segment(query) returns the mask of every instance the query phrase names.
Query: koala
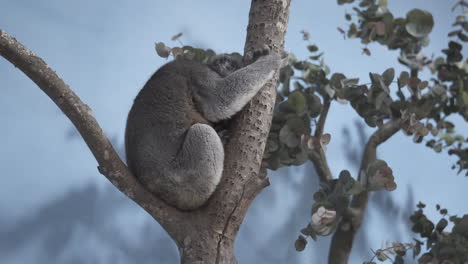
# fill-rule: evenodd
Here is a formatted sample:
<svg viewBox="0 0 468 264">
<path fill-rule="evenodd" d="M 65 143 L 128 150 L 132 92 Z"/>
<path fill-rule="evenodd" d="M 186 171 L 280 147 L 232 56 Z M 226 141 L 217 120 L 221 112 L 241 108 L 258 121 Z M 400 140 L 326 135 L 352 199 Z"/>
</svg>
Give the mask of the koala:
<svg viewBox="0 0 468 264">
<path fill-rule="evenodd" d="M 288 57 L 287 53 L 271 53 L 260 57 L 252 64 L 242 67 L 241 56 L 227 55 L 215 56 L 211 63 L 207 64 L 180 58 L 166 64 L 156 71 L 137 95 L 128 116 L 125 135 L 125 146 L 128 167 L 137 178 L 149 191 L 169 204 L 181 210 L 194 210 L 203 205 L 214 192 L 222 176 L 224 157 L 224 151 L 222 142 L 212 125 L 220 121 L 228 119 L 241 110 L 273 75 L 276 71 L 287 64 Z"/>
</svg>

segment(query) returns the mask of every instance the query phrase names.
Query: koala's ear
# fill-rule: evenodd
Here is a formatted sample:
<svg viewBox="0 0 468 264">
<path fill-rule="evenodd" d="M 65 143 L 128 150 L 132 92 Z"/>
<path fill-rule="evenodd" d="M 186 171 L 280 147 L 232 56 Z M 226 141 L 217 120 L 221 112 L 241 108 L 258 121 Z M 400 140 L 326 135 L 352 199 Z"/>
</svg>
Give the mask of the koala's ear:
<svg viewBox="0 0 468 264">
<path fill-rule="evenodd" d="M 210 56 L 207 61 L 207 64 L 213 64 L 213 62 L 220 56 L 218 55 L 212 55 L 214 56 Z"/>
</svg>

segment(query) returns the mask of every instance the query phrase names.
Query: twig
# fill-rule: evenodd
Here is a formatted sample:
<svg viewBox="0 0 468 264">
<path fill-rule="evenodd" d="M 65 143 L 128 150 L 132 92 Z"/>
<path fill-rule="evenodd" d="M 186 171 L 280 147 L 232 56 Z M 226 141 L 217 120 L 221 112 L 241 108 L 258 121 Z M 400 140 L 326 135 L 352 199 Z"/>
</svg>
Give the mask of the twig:
<svg viewBox="0 0 468 264">
<path fill-rule="evenodd" d="M 326 98 L 320 115 L 319 120 L 316 127 L 315 136 L 317 137 L 321 137 L 323 134 L 325 122 L 330 108 L 331 100 Z"/>
<path fill-rule="evenodd" d="M 324 181 L 332 179 L 332 175 L 326 157 L 325 153 L 321 147 L 317 143 L 317 147 L 312 150 L 309 154 L 309 158 L 314 165 L 318 176 L 320 181 Z M 314 134 L 316 139 L 319 140 L 323 134 L 325 122 L 330 108 L 331 100 L 327 98 L 324 103 L 319 119 L 317 123 L 315 132 Z"/>
</svg>

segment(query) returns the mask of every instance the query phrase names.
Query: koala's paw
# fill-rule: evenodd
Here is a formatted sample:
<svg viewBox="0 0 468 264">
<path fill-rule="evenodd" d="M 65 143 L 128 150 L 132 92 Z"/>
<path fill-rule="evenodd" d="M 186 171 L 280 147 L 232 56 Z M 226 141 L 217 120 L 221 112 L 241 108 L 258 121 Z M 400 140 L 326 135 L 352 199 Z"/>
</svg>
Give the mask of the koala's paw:
<svg viewBox="0 0 468 264">
<path fill-rule="evenodd" d="M 250 58 L 254 61 L 258 60 L 267 61 L 273 66 L 274 65 L 278 67 L 276 68 L 281 68 L 287 66 L 289 62 L 289 53 L 283 50 L 279 52 L 273 51 L 266 45 L 265 44 L 262 48 L 254 50 L 254 51 L 249 54 Z"/>
<path fill-rule="evenodd" d="M 283 50 L 279 53 L 280 59 L 280 63 L 279 67 L 282 68 L 288 65 L 289 63 L 289 53 Z"/>
<path fill-rule="evenodd" d="M 260 58 L 264 57 L 270 53 L 270 48 L 266 45 L 261 46 L 263 47 L 247 52 L 244 57 L 245 61 L 252 62 L 256 61 Z"/>
<path fill-rule="evenodd" d="M 252 56 L 254 61 L 263 56 L 270 54 L 270 47 L 267 45 L 262 45 L 264 46 L 260 48 L 255 50 L 252 52 Z"/>
<path fill-rule="evenodd" d="M 271 52 L 271 54 L 269 55 L 271 62 L 279 68 L 282 68 L 288 65 L 289 61 L 289 55 L 285 50 L 278 52 Z"/>
</svg>

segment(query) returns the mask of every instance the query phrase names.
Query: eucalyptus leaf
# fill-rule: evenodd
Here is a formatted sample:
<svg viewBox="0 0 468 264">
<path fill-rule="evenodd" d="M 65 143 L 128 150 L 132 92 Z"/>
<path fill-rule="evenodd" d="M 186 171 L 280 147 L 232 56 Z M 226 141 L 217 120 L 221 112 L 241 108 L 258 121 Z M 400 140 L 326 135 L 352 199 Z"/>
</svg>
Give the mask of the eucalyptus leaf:
<svg viewBox="0 0 468 264">
<path fill-rule="evenodd" d="M 388 0 L 379 0 L 378 3 L 379 6 L 387 6 L 388 4 Z"/>
<path fill-rule="evenodd" d="M 359 81 L 359 78 L 346 78 L 341 80 L 341 85 L 343 88 L 348 86 L 352 86 L 352 87 L 357 85 Z"/>
<path fill-rule="evenodd" d="M 468 40 L 468 35 L 464 34 L 463 32 L 459 32 L 457 35 L 459 39 L 463 41 L 463 42 L 467 42 Z"/>
<path fill-rule="evenodd" d="M 438 143 L 439 144 L 436 144 L 433 148 L 435 152 L 440 153 L 442 150 L 442 146 L 443 148 L 442 144 Z"/>
<path fill-rule="evenodd" d="M 168 58 L 170 54 L 171 49 L 168 47 L 162 42 L 159 42 L 155 44 L 155 49 L 158 55 L 159 56 L 163 58 Z"/>
<path fill-rule="evenodd" d="M 279 136 L 280 142 L 286 145 L 287 147 L 292 148 L 299 146 L 300 142 L 301 135 L 310 133 L 310 128 L 306 127 L 310 124 L 306 124 L 303 119 L 297 117 L 295 118 L 291 118 L 287 120 L 284 126 L 280 129 Z"/>
<path fill-rule="evenodd" d="M 413 9 L 407 13 L 406 18 L 406 23 L 405 27 L 407 32 L 413 36 L 417 38 L 422 38 L 428 35 L 432 30 L 434 23 L 433 17 L 431 13 L 427 11 L 419 9 Z"/>
<path fill-rule="evenodd" d="M 422 90 L 427 87 L 429 83 L 427 82 L 429 81 L 423 81 L 419 83 L 417 88 L 420 90 Z"/>
<path fill-rule="evenodd" d="M 307 48 L 309 51 L 310 52 L 314 52 L 318 51 L 318 47 L 315 45 L 308 45 Z"/>
<path fill-rule="evenodd" d="M 303 251 L 305 248 L 307 244 L 307 241 L 304 236 L 300 235 L 299 236 L 295 243 L 295 249 L 298 251 Z"/>
<path fill-rule="evenodd" d="M 342 81 L 345 80 L 346 80 L 346 76 L 344 74 L 340 73 L 334 73 L 330 79 L 330 85 L 335 89 L 339 89 L 343 88 L 343 84 Z"/>
<path fill-rule="evenodd" d="M 317 60 L 320 59 L 323 54 L 323 52 L 322 52 L 317 55 L 313 56 L 309 56 L 309 59 L 313 60 Z"/>
<path fill-rule="evenodd" d="M 380 89 L 387 93 L 387 94 L 390 92 L 388 86 L 386 85 L 382 76 L 378 74 L 374 73 L 369 73 L 372 84 L 373 87 L 376 88 Z"/>
<path fill-rule="evenodd" d="M 289 95 L 288 100 L 287 100 L 294 109 L 295 113 L 299 115 L 304 113 L 307 109 L 307 102 L 306 98 L 303 93 L 299 90 L 296 90 Z M 300 84 L 297 82 L 295 82 L 295 84 Z"/>
<path fill-rule="evenodd" d="M 313 94 L 307 96 L 308 109 L 308 113 L 310 117 L 314 118 L 318 116 L 321 112 L 322 108 L 322 104 L 320 99 L 317 95 Z"/>
<path fill-rule="evenodd" d="M 386 85 L 389 86 L 392 82 L 394 78 L 395 74 L 395 72 L 394 68 L 390 68 L 386 70 L 385 70 L 382 75 L 383 80 Z"/>
<path fill-rule="evenodd" d="M 399 77 L 398 80 L 398 87 L 401 88 L 407 85 L 408 83 L 409 77 L 409 73 L 405 71 L 404 71 L 402 72 L 401 72 Z"/>
</svg>

